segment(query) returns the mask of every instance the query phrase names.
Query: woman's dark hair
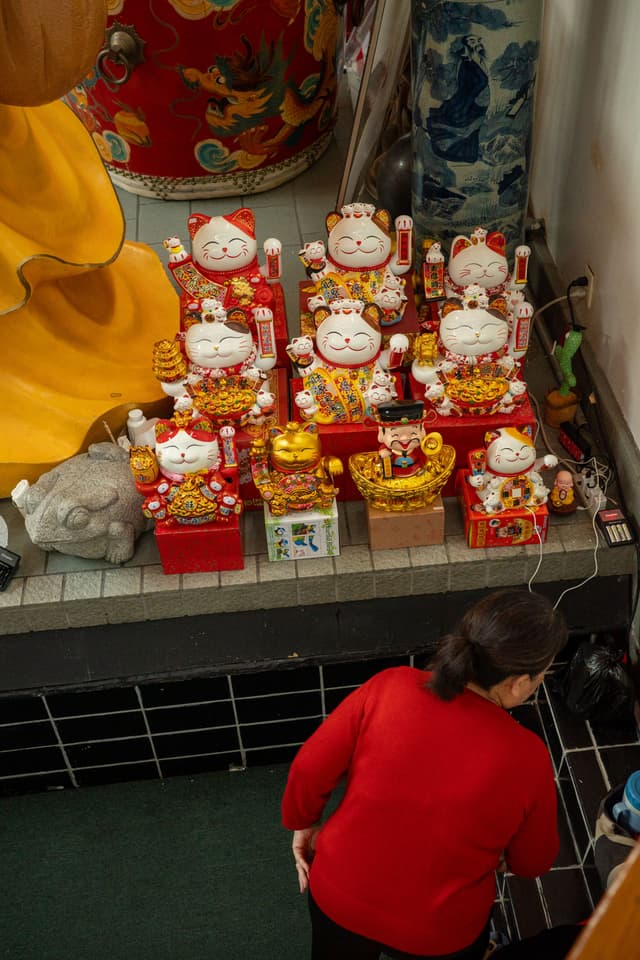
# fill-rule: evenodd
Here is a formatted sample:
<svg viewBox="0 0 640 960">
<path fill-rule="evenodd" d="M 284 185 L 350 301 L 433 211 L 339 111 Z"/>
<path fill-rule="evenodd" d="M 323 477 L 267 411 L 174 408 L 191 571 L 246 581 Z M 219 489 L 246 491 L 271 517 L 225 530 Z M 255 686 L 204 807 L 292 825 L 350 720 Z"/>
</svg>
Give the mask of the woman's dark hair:
<svg viewBox="0 0 640 960">
<path fill-rule="evenodd" d="M 428 686 L 440 698 L 447 701 L 462 693 L 467 683 L 472 682 L 485 690 L 511 676 L 528 675 L 533 677 L 544 670 L 567 642 L 567 629 L 563 617 L 543 595 L 522 590 L 503 590 L 488 594 L 464 614 L 456 630 L 442 639 L 430 664 L 433 673 Z"/>
</svg>

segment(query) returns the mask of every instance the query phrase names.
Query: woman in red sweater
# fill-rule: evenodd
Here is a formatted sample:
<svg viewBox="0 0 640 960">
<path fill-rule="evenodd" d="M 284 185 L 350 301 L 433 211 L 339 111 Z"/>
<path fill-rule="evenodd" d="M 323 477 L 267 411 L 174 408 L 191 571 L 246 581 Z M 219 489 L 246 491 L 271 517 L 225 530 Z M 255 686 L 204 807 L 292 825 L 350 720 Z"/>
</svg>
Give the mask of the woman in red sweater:
<svg viewBox="0 0 640 960">
<path fill-rule="evenodd" d="M 529 698 L 539 686 L 545 671 L 567 639 L 563 619 L 541 595 L 524 591 L 500 591 L 486 596 L 463 616 L 457 631 L 441 640 L 429 673 L 405 666 L 384 670 L 348 696 L 302 746 L 291 767 L 282 807 L 284 826 L 294 831 L 293 850 L 302 893 L 308 886 L 312 926 L 312 960 L 378 960 L 381 951 L 393 958 L 481 959 L 487 945 L 489 918 L 495 896 L 495 871 L 502 868 L 530 878 L 549 870 L 558 852 L 555 786 L 550 758 L 543 742 L 506 712 Z M 345 793 L 336 811 L 322 824 L 321 818 L 330 793 L 346 777 Z"/>
</svg>

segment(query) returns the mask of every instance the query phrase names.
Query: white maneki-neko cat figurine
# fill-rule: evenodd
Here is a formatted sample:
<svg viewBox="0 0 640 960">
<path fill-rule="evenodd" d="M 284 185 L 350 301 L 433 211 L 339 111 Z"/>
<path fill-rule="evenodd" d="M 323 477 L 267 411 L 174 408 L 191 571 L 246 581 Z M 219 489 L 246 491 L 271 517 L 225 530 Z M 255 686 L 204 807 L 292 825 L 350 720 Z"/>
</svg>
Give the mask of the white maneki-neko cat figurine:
<svg viewBox="0 0 640 960">
<path fill-rule="evenodd" d="M 477 227 L 469 237 L 461 235 L 454 238 L 444 280 L 445 292 L 448 297 L 461 296 L 469 285 L 476 284 L 482 287 L 488 295 L 502 294 L 508 291 L 511 287 L 526 284 L 528 259 L 532 250 L 526 245 L 517 246 L 515 253 L 515 266 L 513 275 L 510 274 L 506 255 L 506 239 L 503 233 L 496 231 L 489 232 L 481 227 Z"/>
<path fill-rule="evenodd" d="M 141 507 L 144 515 L 164 525 L 198 526 L 206 523 L 227 522 L 242 510 L 242 503 L 238 495 L 238 461 L 233 426 L 224 426 L 218 432 L 208 418 L 191 418 L 189 411 L 175 414 L 170 420 L 159 420 L 155 427 L 155 452 L 148 446 L 130 448 L 130 466 L 137 490 L 146 497 Z"/>
<path fill-rule="evenodd" d="M 254 213 L 248 208 L 240 208 L 227 215 L 208 216 L 194 212 L 188 219 L 187 224 L 191 240 L 191 254 L 185 249 L 179 237 L 171 237 L 163 242 L 169 253 L 169 270 L 189 299 L 211 298 L 226 306 L 273 306 L 273 296 L 267 281 L 279 280 L 281 273 L 281 242 L 273 237 L 263 243 L 266 260 L 263 265 L 259 265 Z"/>
<path fill-rule="evenodd" d="M 168 341 L 159 341 L 154 347 L 154 373 L 160 381 L 163 391 L 174 398 L 174 405 L 177 410 L 192 409 L 193 415 L 205 414 L 217 420 L 231 419 L 242 424 L 248 416 L 262 418 L 273 411 L 275 398 L 268 388 L 267 372 L 277 364 L 275 350 L 271 349 L 265 353 L 262 348 L 263 340 L 257 341 L 251 330 L 249 313 L 241 308 L 224 309 L 213 300 L 205 299 L 201 304 L 200 319 L 190 324 L 184 334 L 183 347 L 187 362 L 177 361 L 173 366 L 165 361 L 166 354 L 177 347 Z M 252 312 L 256 325 L 272 324 L 272 314 L 268 307 L 256 307 Z"/>
<path fill-rule="evenodd" d="M 401 278 L 411 269 L 413 220 L 404 214 L 395 219 L 395 246 L 391 228 L 391 216 L 387 211 L 366 203 L 349 203 L 326 217 L 328 236 L 326 250 L 323 241 L 316 241 L 306 244 L 299 255 L 316 288 L 316 293 L 328 304 L 337 299 L 356 299 L 377 304 L 382 309 L 380 323 L 385 327 L 401 321 L 406 305 L 405 280 Z"/>
<path fill-rule="evenodd" d="M 353 299 L 336 299 L 327 306 L 321 305 L 316 308 L 313 315 L 316 332 L 315 341 L 307 336 L 294 338 L 287 347 L 287 353 L 295 364 L 304 387 L 293 398 L 302 418 L 325 424 L 360 422 L 372 413 L 372 409 L 377 403 L 395 398 L 397 393 L 393 379 L 389 372 L 391 366 L 399 366 L 408 347 L 408 339 L 404 334 L 398 333 L 391 335 L 388 349 L 382 349 L 381 308 L 376 304 Z"/>
<path fill-rule="evenodd" d="M 513 343 L 513 326 L 508 299 L 502 295 L 489 296 L 481 286 L 473 284 L 465 288 L 462 298 L 450 298 L 443 304 L 438 333 L 425 333 L 416 338 L 411 372 L 415 380 L 424 386 L 424 399 L 430 402 L 440 415 L 484 415 L 490 413 L 509 413 L 526 398 L 526 384 L 519 376 L 523 350 Z"/>
<path fill-rule="evenodd" d="M 475 511 L 492 515 L 507 509 L 535 508 L 548 502 L 549 489 L 545 486 L 539 471 L 557 465 L 557 458 L 551 453 L 537 459 L 531 426 L 522 428 L 508 427 L 488 432 L 485 436 L 485 447 L 469 452 L 470 473 L 466 481 L 474 488 L 480 503 L 473 507 Z"/>
</svg>

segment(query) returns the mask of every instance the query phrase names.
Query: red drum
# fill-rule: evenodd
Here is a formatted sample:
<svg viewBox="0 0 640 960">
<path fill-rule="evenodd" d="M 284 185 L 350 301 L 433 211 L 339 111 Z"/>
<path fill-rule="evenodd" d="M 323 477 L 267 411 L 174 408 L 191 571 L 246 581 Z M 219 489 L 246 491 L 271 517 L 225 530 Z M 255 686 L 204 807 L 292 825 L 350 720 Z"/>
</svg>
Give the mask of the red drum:
<svg viewBox="0 0 640 960">
<path fill-rule="evenodd" d="M 91 74 L 65 98 L 91 133 L 115 184 L 133 193 L 158 198 L 199 198 L 254 194 L 277 186 L 308 168 L 328 146 L 335 118 L 336 100 L 336 53 L 339 22 L 336 0 L 108 0 L 109 17 L 105 45 Z"/>
</svg>

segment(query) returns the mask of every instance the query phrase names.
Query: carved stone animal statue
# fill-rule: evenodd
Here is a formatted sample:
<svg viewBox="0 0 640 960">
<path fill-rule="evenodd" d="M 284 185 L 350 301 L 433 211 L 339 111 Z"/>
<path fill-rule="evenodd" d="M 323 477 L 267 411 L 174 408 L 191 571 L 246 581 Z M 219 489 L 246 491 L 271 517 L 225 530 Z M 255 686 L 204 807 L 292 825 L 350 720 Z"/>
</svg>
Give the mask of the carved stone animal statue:
<svg viewBox="0 0 640 960">
<path fill-rule="evenodd" d="M 133 556 L 136 539 L 148 525 L 141 511 L 142 496 L 136 489 L 130 472 L 128 452 L 116 444 L 105 442 L 91 445 L 87 453 L 74 456 L 44 474 L 31 486 L 27 480 L 21 480 L 12 491 L 12 500 L 24 518 L 26 531 L 33 543 L 41 549 L 91 559 L 105 559 L 112 563 L 123 563 Z"/>
</svg>

